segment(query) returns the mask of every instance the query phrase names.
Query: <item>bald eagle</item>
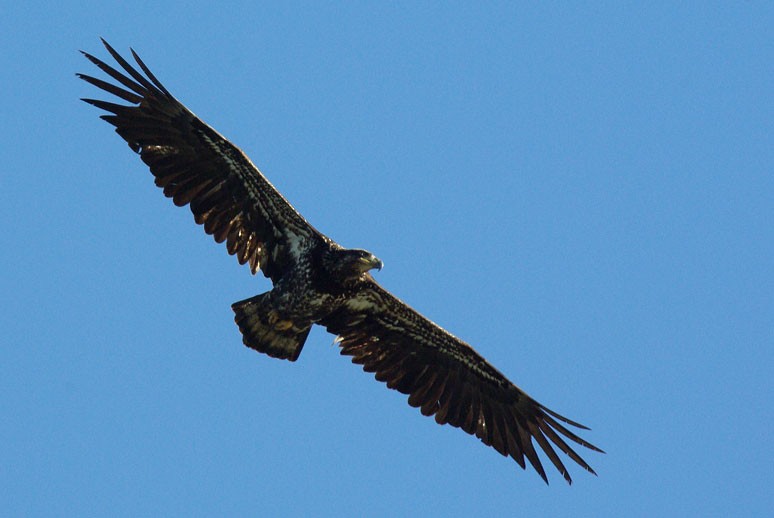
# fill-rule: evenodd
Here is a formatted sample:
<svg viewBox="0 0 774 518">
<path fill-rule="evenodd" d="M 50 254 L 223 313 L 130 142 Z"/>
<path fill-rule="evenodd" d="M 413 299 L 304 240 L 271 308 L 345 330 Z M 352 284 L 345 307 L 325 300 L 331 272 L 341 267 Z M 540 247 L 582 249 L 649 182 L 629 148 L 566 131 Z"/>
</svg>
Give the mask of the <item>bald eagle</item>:
<svg viewBox="0 0 774 518">
<path fill-rule="evenodd" d="M 242 151 L 192 113 L 164 87 L 134 51 L 130 50 L 142 74 L 102 39 L 104 46 L 124 72 L 83 51 L 85 57 L 119 84 L 78 73 L 79 78 L 130 104 L 126 105 L 95 99 L 82 100 L 109 113 L 101 115 L 149 167 L 157 185 L 178 206 L 188 205 L 198 223 L 243 264 L 248 264 L 253 275 L 259 270 L 274 284 L 272 290 L 231 305 L 245 345 L 275 358 L 297 361 L 312 326 L 317 323 L 335 335 L 342 353 L 389 387 L 408 396 L 408 403 L 440 424 L 449 424 L 475 436 L 502 455 L 511 457 L 524 469 L 526 459 L 547 484 L 548 479 L 533 440 L 569 484 L 572 480 L 555 447 L 593 475 L 594 471 L 573 449 L 566 440 L 598 452 L 603 452 L 565 427 L 587 428 L 543 406 L 511 382 L 466 343 L 438 326 L 380 286 L 369 272 L 382 267 L 382 262 L 369 251 L 343 248 L 309 224 L 270 183 Z"/>
</svg>

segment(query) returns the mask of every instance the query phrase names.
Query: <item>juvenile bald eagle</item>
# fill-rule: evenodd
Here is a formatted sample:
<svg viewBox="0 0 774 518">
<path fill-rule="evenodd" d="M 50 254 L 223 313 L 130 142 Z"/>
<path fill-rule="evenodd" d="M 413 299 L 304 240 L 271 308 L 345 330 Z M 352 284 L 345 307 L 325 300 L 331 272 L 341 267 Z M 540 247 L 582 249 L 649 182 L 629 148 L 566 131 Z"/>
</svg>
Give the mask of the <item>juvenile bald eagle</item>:
<svg viewBox="0 0 774 518">
<path fill-rule="evenodd" d="M 313 324 L 321 325 L 336 336 L 342 352 L 389 387 L 409 396 L 408 403 L 440 424 L 446 423 L 472 434 L 504 456 L 510 456 L 524 469 L 526 458 L 545 481 L 549 482 L 532 441 L 537 444 L 569 484 L 572 479 L 554 448 L 558 448 L 588 472 L 595 472 L 567 443 L 566 439 L 595 451 L 602 451 L 570 431 L 565 425 L 587 429 L 538 403 L 475 352 L 470 346 L 427 319 L 380 286 L 368 271 L 382 268 L 382 262 L 366 250 L 345 249 L 315 229 L 277 191 L 243 152 L 198 118 L 170 94 L 132 49 L 132 54 L 142 74 L 103 40 L 103 44 L 125 74 L 86 52 L 82 53 L 120 86 L 81 73 L 76 76 L 130 104 L 124 105 L 93 99 L 82 100 L 109 113 L 100 117 L 109 123 L 150 168 L 157 186 L 179 206 L 189 205 L 196 222 L 219 243 L 225 242 L 228 251 L 255 274 L 259 270 L 272 281 L 273 290 L 233 304 L 232 308 L 245 345 L 275 358 L 297 360 Z"/>
</svg>

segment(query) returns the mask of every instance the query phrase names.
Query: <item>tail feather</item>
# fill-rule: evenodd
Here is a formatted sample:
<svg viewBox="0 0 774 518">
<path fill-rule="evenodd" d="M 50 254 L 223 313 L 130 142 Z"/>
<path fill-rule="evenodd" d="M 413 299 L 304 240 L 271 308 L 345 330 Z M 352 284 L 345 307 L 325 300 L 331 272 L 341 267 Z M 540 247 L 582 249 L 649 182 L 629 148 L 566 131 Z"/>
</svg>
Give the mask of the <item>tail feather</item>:
<svg viewBox="0 0 774 518">
<path fill-rule="evenodd" d="M 294 361 L 298 358 L 311 328 L 312 323 L 299 323 L 285 319 L 272 308 L 268 301 L 268 292 L 233 304 L 232 309 L 235 313 L 235 320 L 243 336 L 243 343 L 249 347 L 272 357 Z"/>
</svg>

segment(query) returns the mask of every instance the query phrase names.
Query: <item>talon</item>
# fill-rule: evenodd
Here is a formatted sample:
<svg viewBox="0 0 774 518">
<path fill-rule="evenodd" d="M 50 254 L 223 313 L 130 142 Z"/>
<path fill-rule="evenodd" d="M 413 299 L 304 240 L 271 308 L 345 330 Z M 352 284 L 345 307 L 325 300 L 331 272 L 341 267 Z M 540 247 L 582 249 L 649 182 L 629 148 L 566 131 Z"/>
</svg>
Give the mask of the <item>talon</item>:
<svg viewBox="0 0 774 518">
<path fill-rule="evenodd" d="M 289 320 L 278 320 L 274 326 L 275 329 L 279 331 L 285 331 L 289 329 L 293 326 L 293 322 Z"/>
<path fill-rule="evenodd" d="M 276 310 L 271 310 L 268 314 L 268 323 L 273 326 L 279 321 L 279 315 Z"/>
</svg>

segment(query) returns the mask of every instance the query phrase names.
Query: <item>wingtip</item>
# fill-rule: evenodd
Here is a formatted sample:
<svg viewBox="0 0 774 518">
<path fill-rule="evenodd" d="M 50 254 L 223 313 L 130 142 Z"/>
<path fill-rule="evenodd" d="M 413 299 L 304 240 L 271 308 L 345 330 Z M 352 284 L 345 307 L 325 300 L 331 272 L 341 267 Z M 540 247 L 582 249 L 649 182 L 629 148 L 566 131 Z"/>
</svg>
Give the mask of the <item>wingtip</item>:
<svg viewBox="0 0 774 518">
<path fill-rule="evenodd" d="M 568 470 L 565 470 L 562 474 L 563 477 L 567 484 L 571 486 L 573 482 L 571 475 L 570 475 Z"/>
<path fill-rule="evenodd" d="M 103 45 L 114 58 L 118 53 L 104 38 L 100 37 L 100 39 Z"/>
<path fill-rule="evenodd" d="M 565 423 L 582 430 L 590 431 L 591 428 L 576 421 L 570 419 L 540 404 L 541 409 L 550 415 L 559 420 Z"/>
<path fill-rule="evenodd" d="M 104 47 L 110 52 L 114 52 L 112 46 L 108 43 L 104 37 L 100 36 L 99 38 Z"/>
<path fill-rule="evenodd" d="M 101 61 L 97 58 L 91 54 L 82 50 L 81 51 L 82 55 L 87 59 L 94 64 L 98 66 L 100 66 Z"/>
</svg>

